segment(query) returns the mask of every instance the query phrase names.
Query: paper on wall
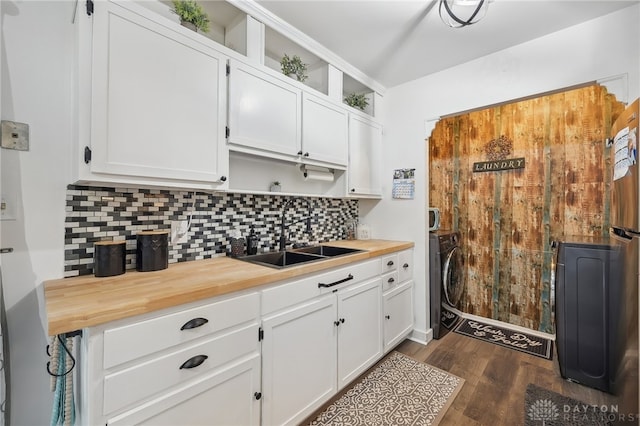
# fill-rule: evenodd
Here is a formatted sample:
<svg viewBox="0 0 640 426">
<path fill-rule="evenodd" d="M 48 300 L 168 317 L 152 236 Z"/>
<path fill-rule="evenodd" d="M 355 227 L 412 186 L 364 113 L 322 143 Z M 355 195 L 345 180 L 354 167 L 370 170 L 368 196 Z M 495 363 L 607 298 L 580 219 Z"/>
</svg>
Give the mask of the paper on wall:
<svg viewBox="0 0 640 426">
<path fill-rule="evenodd" d="M 617 133 L 614 139 L 614 143 L 615 161 L 613 179 L 615 181 L 627 175 L 630 167 L 636 164 L 637 158 L 637 137 L 635 128 L 631 132 L 629 127 L 625 127 Z"/>
</svg>

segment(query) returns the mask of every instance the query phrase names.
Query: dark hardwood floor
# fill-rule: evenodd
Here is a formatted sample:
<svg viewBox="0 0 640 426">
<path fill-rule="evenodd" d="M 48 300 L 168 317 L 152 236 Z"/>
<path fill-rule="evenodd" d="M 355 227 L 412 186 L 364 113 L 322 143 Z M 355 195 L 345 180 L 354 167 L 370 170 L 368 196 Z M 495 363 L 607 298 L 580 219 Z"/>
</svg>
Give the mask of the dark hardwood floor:
<svg viewBox="0 0 640 426">
<path fill-rule="evenodd" d="M 637 390 L 621 392 L 619 397 L 563 379 L 560 374 L 556 352 L 552 360 L 548 360 L 451 332 L 438 340 L 432 340 L 427 346 L 406 339 L 395 350 L 423 362 L 451 373 L 464 379 L 465 383 L 439 424 L 443 426 L 459 426 L 472 425 L 495 426 L 515 426 L 524 424 L 525 416 L 525 396 L 527 385 L 531 383 L 590 405 L 618 406 L 620 414 L 637 412 Z M 314 418 L 352 386 L 344 389 L 305 420 L 301 425 L 308 425 Z M 613 425 L 639 425 L 638 418 L 635 413 L 634 420 L 614 421 Z M 352 384 L 358 382 L 370 371 L 384 360 L 380 360 Z M 637 374 L 626 383 L 638 382 Z M 633 406 L 633 411 L 628 410 L 629 405 Z"/>
<path fill-rule="evenodd" d="M 432 341 L 426 346 L 407 340 L 400 344 L 395 350 L 460 377 L 465 380 L 465 384 L 442 420 L 441 425 L 523 425 L 525 416 L 524 400 L 527 384 L 532 383 L 588 404 L 607 405 L 622 405 L 620 398 L 561 378 L 556 353 L 551 361 L 450 332 L 441 339 Z M 635 421 L 625 424 L 639 424 Z"/>
</svg>

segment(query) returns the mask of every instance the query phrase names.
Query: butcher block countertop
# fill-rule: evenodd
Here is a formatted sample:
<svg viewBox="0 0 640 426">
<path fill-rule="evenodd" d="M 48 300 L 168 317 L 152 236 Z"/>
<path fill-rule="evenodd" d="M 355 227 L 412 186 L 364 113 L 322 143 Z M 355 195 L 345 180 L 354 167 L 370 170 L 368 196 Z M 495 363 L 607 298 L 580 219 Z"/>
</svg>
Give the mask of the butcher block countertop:
<svg viewBox="0 0 640 426">
<path fill-rule="evenodd" d="M 55 335 L 98 325 L 112 321 L 251 288 L 399 251 L 413 247 L 413 242 L 382 240 L 341 240 L 322 244 L 360 249 L 365 251 L 301 265 L 278 269 L 263 266 L 227 257 L 175 263 L 163 270 L 150 272 L 139 272 L 131 270 L 122 275 L 100 278 L 90 275 L 48 281 L 44 283 L 49 335 Z"/>
</svg>

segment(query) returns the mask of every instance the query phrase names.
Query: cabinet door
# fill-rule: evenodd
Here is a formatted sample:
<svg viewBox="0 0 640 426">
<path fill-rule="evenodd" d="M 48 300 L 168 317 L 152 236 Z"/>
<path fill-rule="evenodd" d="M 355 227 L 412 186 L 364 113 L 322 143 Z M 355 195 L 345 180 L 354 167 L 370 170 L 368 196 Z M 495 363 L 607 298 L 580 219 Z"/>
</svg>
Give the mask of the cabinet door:
<svg viewBox="0 0 640 426">
<path fill-rule="evenodd" d="M 162 397 L 107 420 L 108 426 L 135 425 L 173 426 L 177 425 L 210 426 L 216 425 L 225 426 L 235 425 L 240 426 L 260 424 L 260 400 L 256 397 L 260 390 L 260 355 L 256 355 L 242 362 L 231 366 L 199 380 L 195 383 L 175 390 Z"/>
<path fill-rule="evenodd" d="M 355 196 L 360 195 L 378 197 L 382 195 L 381 180 L 381 170 L 382 128 L 379 124 L 356 115 L 350 113 L 349 126 L 349 154 L 348 177 L 348 194 Z"/>
<path fill-rule="evenodd" d="M 230 131 L 228 141 L 232 149 L 252 152 L 276 158 L 296 159 L 301 148 L 301 90 L 281 80 L 267 72 L 231 59 L 230 64 L 229 87 L 229 127 Z"/>
<path fill-rule="evenodd" d="M 382 355 L 382 305 L 381 282 L 380 278 L 376 278 L 338 292 L 338 344 L 338 386 L 340 390 L 378 360 Z"/>
<path fill-rule="evenodd" d="M 384 324 L 384 349 L 385 353 L 394 347 L 399 343 L 410 333 L 413 328 L 413 294 L 412 289 L 413 285 L 413 281 L 409 281 L 404 284 L 392 290 L 384 295 L 383 300 Z"/>
<path fill-rule="evenodd" d="M 297 424 L 318 408 L 336 392 L 336 374 L 337 370 L 336 353 L 336 325 L 337 309 L 334 294 L 329 294 L 263 320 L 264 338 L 262 345 L 263 369 L 263 423 L 268 425 Z"/>
<path fill-rule="evenodd" d="M 303 160 L 310 163 L 316 162 L 329 163 L 340 166 L 346 166 L 348 158 L 348 114 L 344 108 L 322 99 L 305 93 L 303 99 L 302 146 Z"/>
<path fill-rule="evenodd" d="M 226 58 L 211 48 L 196 41 L 180 32 L 156 21 L 152 13 L 136 5 L 107 2 L 95 2 L 95 12 L 93 16 L 92 82 L 91 171 L 95 173 L 215 183 L 222 185 L 228 173 L 228 158 L 224 136 L 226 118 Z"/>
</svg>

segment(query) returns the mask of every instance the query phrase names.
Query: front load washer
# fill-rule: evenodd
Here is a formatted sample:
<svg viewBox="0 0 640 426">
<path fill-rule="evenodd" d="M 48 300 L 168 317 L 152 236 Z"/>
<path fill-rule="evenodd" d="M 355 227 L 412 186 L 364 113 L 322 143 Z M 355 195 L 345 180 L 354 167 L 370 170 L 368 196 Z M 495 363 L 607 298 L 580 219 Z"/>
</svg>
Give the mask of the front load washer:
<svg viewBox="0 0 640 426">
<path fill-rule="evenodd" d="M 453 313 L 442 309 L 443 304 L 457 309 L 464 290 L 464 266 L 462 252 L 460 245 L 460 232 L 442 230 L 429 233 L 430 273 L 430 305 L 431 311 L 430 316 L 434 339 L 440 339 L 449 329 L 442 324 L 448 324 L 447 320 L 458 319 L 446 318 Z"/>
</svg>

